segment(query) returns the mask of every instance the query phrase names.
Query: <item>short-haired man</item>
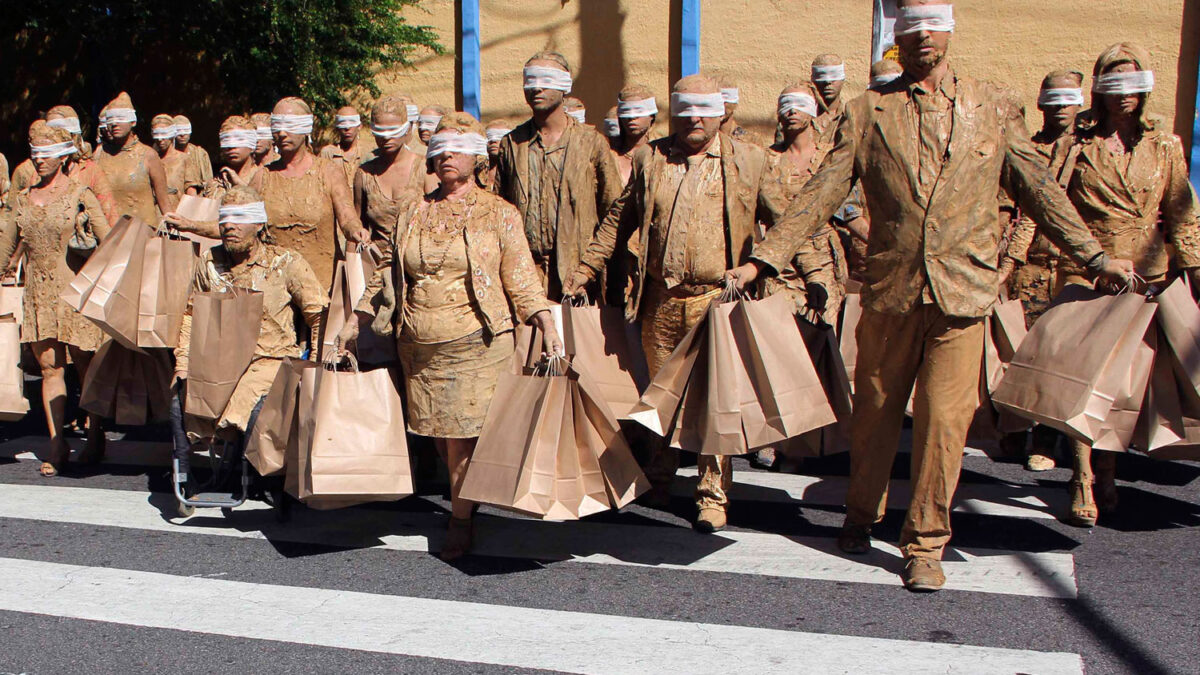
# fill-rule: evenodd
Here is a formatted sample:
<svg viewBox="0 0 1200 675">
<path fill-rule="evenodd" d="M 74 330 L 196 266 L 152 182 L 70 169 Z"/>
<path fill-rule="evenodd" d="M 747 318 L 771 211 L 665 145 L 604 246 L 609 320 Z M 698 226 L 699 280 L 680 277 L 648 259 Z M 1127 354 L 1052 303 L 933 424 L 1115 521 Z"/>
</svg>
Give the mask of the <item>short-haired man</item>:
<svg viewBox="0 0 1200 675">
<path fill-rule="evenodd" d="M 513 129 L 501 142 L 497 166 L 497 192 L 521 211 L 532 255 L 543 277 L 549 298 L 561 300 L 563 288 L 579 261 L 602 216 L 619 196 L 622 186 L 607 140 L 594 129 L 583 125 L 567 115 L 562 102 L 574 85 L 566 58 L 556 52 L 539 52 L 527 61 L 523 71 L 525 99 L 531 110 L 531 118 Z M 593 298 L 600 299 L 600 288 L 598 284 L 589 289 Z M 620 299 L 610 298 L 610 303 L 618 303 Z"/>
<path fill-rule="evenodd" d="M 821 143 L 831 143 L 836 129 L 844 114 L 846 104 L 842 94 L 846 77 L 844 61 L 840 56 L 830 53 L 817 56 L 812 62 L 810 78 L 818 106 L 819 115 L 813 121 Z"/>
<path fill-rule="evenodd" d="M 1000 232 L 998 188 L 1002 183 L 1040 227 L 1076 263 L 1110 282 L 1124 284 L 1134 269 L 1129 261 L 1109 259 L 1046 169 L 1029 140 L 1019 109 L 1002 89 L 956 74 L 946 57 L 954 24 L 952 4 L 933 0 L 900 0 L 895 33 L 905 75 L 850 102 L 837 132 L 837 144 L 779 222 L 754 249 L 750 262 L 728 272 L 738 285 L 750 283 L 763 273 L 785 269 L 798 247 L 840 208 L 857 180 L 874 219 L 871 228 L 858 340 L 847 517 L 837 544 L 846 553 L 868 553 L 871 527 L 883 517 L 888 483 L 909 396 L 913 391 L 912 495 L 899 543 L 906 561 L 904 585 L 912 591 L 935 591 L 946 583 L 939 560 L 950 537 L 950 508 L 960 472 L 967 429 L 977 407 L 985 318 L 1000 293 Z"/>
</svg>

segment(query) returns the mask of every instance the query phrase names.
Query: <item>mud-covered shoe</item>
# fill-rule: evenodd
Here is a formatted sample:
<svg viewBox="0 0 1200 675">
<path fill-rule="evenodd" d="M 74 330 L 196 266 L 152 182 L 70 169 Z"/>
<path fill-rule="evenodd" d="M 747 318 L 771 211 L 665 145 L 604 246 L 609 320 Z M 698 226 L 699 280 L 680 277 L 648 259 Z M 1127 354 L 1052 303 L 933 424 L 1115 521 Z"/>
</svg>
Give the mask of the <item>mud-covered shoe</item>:
<svg viewBox="0 0 1200 675">
<path fill-rule="evenodd" d="M 868 553 L 871 549 L 870 527 L 865 526 L 848 524 L 843 526 L 837 540 L 837 546 L 844 553 L 859 555 Z"/>
<path fill-rule="evenodd" d="M 725 510 L 715 507 L 701 508 L 694 526 L 697 531 L 705 533 L 711 533 L 718 532 L 724 529 L 727 522 L 727 518 Z"/>
<path fill-rule="evenodd" d="M 1027 471 L 1034 472 L 1042 472 L 1052 470 L 1056 467 L 1055 460 L 1047 454 L 1035 453 L 1031 453 L 1026 460 L 1025 467 Z"/>
<path fill-rule="evenodd" d="M 945 584 L 946 580 L 940 561 L 931 558 L 915 557 L 907 561 L 903 579 L 905 588 L 914 592 L 931 592 L 940 590 Z"/>
</svg>

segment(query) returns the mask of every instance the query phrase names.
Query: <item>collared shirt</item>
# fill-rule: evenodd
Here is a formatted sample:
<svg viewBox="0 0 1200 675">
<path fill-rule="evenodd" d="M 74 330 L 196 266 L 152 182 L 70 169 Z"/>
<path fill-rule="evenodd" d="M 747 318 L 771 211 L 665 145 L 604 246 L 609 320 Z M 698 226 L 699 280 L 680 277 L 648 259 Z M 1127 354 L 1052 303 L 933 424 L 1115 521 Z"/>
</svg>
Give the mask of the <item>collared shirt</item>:
<svg viewBox="0 0 1200 675">
<path fill-rule="evenodd" d="M 529 147 L 529 187 L 528 204 L 525 214 L 526 232 L 533 254 L 548 256 L 554 251 L 558 224 L 558 207 L 563 181 L 563 169 L 573 134 L 573 128 L 569 125 L 563 132 L 556 144 L 546 148 L 540 131 L 536 131 Z"/>
<path fill-rule="evenodd" d="M 948 72 L 934 92 L 927 92 L 920 82 L 909 83 L 910 101 L 907 108 L 917 142 L 919 162 L 918 175 L 919 190 L 925 200 L 929 200 L 944 163 L 953 126 L 953 110 L 955 94 L 954 75 Z"/>
<path fill-rule="evenodd" d="M 724 187 L 721 162 L 721 137 L 717 136 L 705 152 L 689 156 L 673 146 L 669 152 L 654 198 L 649 247 L 649 274 L 662 280 L 670 288 L 682 283 L 705 284 L 719 281 L 724 273 L 727 259 L 724 220 Z"/>
<path fill-rule="evenodd" d="M 237 265 L 221 245 L 205 252 L 197 263 L 193 277 L 192 292 L 227 291 L 234 287 L 260 291 L 263 295 L 263 312 L 254 358 L 271 358 L 298 357 L 301 353 L 295 326 L 294 311 L 298 309 L 306 322 L 315 332 L 328 300 L 323 284 L 319 283 L 310 265 L 296 252 L 278 246 L 265 244 L 249 259 Z M 182 370 L 186 370 L 192 323 L 190 300 L 176 356 Z"/>
</svg>

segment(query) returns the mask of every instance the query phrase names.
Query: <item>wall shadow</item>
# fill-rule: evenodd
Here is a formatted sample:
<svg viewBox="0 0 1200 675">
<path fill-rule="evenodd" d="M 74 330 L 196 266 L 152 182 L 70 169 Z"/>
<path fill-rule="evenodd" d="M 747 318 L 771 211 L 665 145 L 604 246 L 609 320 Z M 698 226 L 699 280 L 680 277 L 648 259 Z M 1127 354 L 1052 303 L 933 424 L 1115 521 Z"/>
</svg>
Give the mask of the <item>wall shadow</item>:
<svg viewBox="0 0 1200 675">
<path fill-rule="evenodd" d="M 624 55 L 624 26 L 626 17 L 617 1 L 604 2 L 579 2 L 578 25 L 580 35 L 581 61 L 575 73 L 575 95 L 586 103 L 588 123 L 600 125 L 608 109 L 616 104 L 617 93 L 624 85 L 625 62 Z"/>
</svg>

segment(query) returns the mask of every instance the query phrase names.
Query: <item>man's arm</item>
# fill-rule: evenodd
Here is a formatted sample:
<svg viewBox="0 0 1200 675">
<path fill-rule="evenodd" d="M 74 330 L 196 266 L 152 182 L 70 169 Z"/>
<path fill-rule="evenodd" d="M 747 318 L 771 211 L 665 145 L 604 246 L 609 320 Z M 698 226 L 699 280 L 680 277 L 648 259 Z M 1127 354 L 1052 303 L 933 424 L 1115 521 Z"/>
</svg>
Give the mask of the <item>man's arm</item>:
<svg viewBox="0 0 1200 675">
<path fill-rule="evenodd" d="M 580 263 L 574 274 L 588 277 L 583 283 L 591 282 L 598 276 L 614 253 L 619 236 L 619 231 L 626 211 L 635 201 L 635 186 L 641 181 L 635 180 L 637 174 L 635 166 L 635 172 L 619 197 L 615 200 L 598 227 L 581 258 Z"/>
</svg>

